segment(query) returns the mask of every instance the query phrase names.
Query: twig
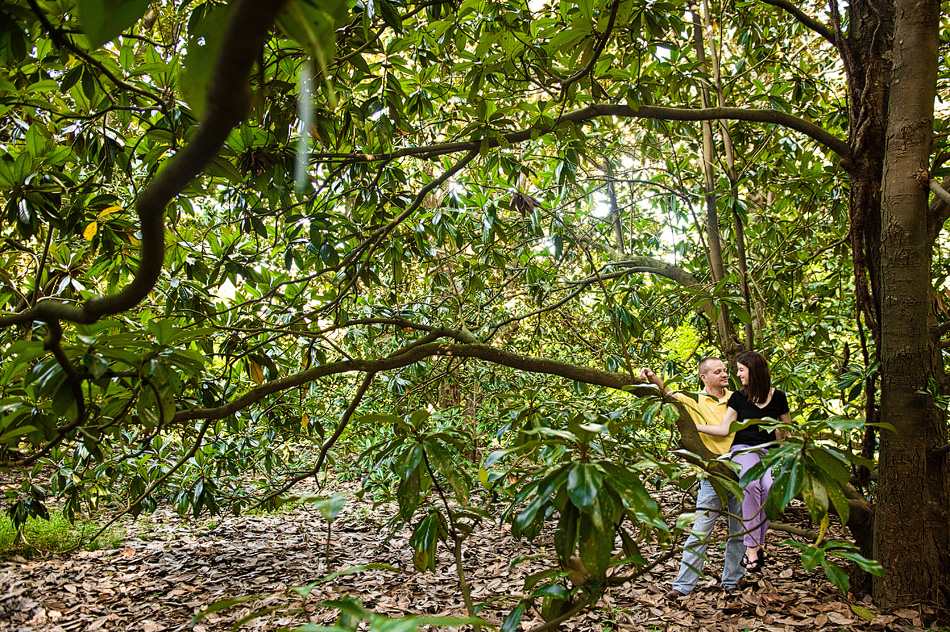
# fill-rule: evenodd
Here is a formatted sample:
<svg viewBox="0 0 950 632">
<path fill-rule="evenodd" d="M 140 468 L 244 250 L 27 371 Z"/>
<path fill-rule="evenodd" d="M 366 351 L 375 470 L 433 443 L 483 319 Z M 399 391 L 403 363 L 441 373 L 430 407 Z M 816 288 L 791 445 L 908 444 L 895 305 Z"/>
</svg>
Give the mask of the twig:
<svg viewBox="0 0 950 632">
<path fill-rule="evenodd" d="M 475 616 L 475 610 L 471 595 L 471 589 L 467 581 L 462 564 L 462 543 L 464 539 L 460 534 L 455 518 L 455 514 L 452 510 L 445 495 L 443 488 L 436 478 L 424 446 L 420 445 L 425 466 L 447 513 L 449 526 L 452 532 L 453 544 L 451 548 L 456 565 L 456 571 L 467 612 L 471 616 Z M 476 632 L 482 628 L 476 624 L 473 628 Z"/>
<path fill-rule="evenodd" d="M 95 541 L 99 537 L 110 527 L 122 517 L 130 512 L 134 508 L 141 504 L 154 490 L 164 482 L 183 465 L 195 455 L 203 441 L 203 437 L 214 420 L 208 418 L 202 425 L 196 438 L 191 448 L 163 475 L 155 481 L 137 498 L 132 502 L 123 510 L 114 516 L 102 527 L 95 534 L 90 541 Z M 69 551 L 74 550 L 80 546 L 81 540 L 75 546 L 69 549 Z"/>
<path fill-rule="evenodd" d="M 426 146 L 410 147 L 386 153 L 372 154 L 362 153 L 326 153 L 313 156 L 318 161 L 342 160 L 350 163 L 390 161 L 394 158 L 414 156 L 424 159 L 465 151 L 477 150 L 484 145 L 490 149 L 498 146 L 525 142 L 554 130 L 559 124 L 567 122 L 582 123 L 605 117 L 675 121 L 733 120 L 776 124 L 802 133 L 835 153 L 841 158 L 843 167 L 848 171 L 853 167 L 851 146 L 827 130 L 810 122 L 778 110 L 770 109 L 753 109 L 729 107 L 683 108 L 640 105 L 635 107 L 617 104 L 594 104 L 562 114 L 555 120 L 503 135 L 487 137 L 479 140 L 441 143 Z"/>
<path fill-rule="evenodd" d="M 290 489 L 297 483 L 319 473 L 329 451 L 344 432 L 352 416 L 375 377 L 376 372 L 368 372 L 343 415 L 337 428 L 333 434 L 322 446 L 315 467 L 294 477 L 279 489 L 269 494 L 255 506 L 258 508 Z"/>
<path fill-rule="evenodd" d="M 66 37 L 64 31 L 51 24 L 35 0 L 27 0 L 32 10 L 45 30 L 56 44 L 69 50 L 86 63 L 94 67 L 111 80 L 117 87 L 137 94 L 153 101 L 166 117 L 169 117 L 167 105 L 163 99 L 149 92 L 126 83 L 117 77 L 103 64 L 94 58 L 86 51 L 75 44 Z"/>
<path fill-rule="evenodd" d="M 566 97 L 567 91 L 571 84 L 576 82 L 591 73 L 599 58 L 605 48 L 608 41 L 613 30 L 621 0 L 614 0 L 610 7 L 610 14 L 604 32 L 598 40 L 595 46 L 590 60 L 584 67 L 568 78 L 561 82 L 561 98 Z"/>
<path fill-rule="evenodd" d="M 782 9 L 791 15 L 804 25 L 821 36 L 832 44 L 836 44 L 836 39 L 835 32 L 824 24 L 807 15 L 798 7 L 787 0 L 763 0 L 765 3 Z"/>
<path fill-rule="evenodd" d="M 385 226 L 379 229 L 367 238 L 364 242 L 345 257 L 341 266 L 345 266 L 358 259 L 366 253 L 365 258 L 343 288 L 339 290 L 337 299 L 331 302 L 325 309 L 331 309 L 342 300 L 357 281 L 376 250 L 382 238 L 386 236 L 420 207 L 426 195 L 452 177 L 471 162 L 479 153 L 479 148 L 475 147 L 469 151 L 467 155 L 457 162 L 440 176 L 422 188 L 413 200 L 412 204 Z"/>
</svg>

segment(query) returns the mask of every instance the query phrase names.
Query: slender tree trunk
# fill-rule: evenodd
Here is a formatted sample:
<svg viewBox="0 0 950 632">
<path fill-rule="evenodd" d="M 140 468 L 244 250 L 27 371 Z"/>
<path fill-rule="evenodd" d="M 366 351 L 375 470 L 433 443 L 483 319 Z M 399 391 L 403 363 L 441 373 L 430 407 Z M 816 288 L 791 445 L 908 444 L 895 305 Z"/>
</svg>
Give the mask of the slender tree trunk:
<svg viewBox="0 0 950 632">
<path fill-rule="evenodd" d="M 610 207 L 610 219 L 614 237 L 614 247 L 621 252 L 626 252 L 625 248 L 622 219 L 618 204 L 615 184 L 613 167 L 609 158 L 605 159 L 605 172 L 608 178 L 607 185 L 607 191 Z"/>
<path fill-rule="evenodd" d="M 715 147 L 711 121 L 703 121 L 701 126 L 703 145 L 704 196 L 706 213 L 707 255 L 712 280 L 717 284 L 725 278 L 720 229 L 718 217 L 715 176 Z M 729 365 L 733 366 L 736 358 L 744 348 L 737 340 L 726 306 L 720 304 L 717 332 L 719 343 Z M 692 15 L 694 44 L 698 61 L 704 71 L 707 63 L 700 8 L 694 4 L 689 7 Z M 712 107 L 708 84 L 704 80 L 700 80 L 699 87 L 702 108 Z"/>
<path fill-rule="evenodd" d="M 731 136 L 727 122 L 719 120 L 724 152 L 732 196 L 732 210 L 740 280 L 746 310 L 749 315 L 749 320 L 745 325 L 746 342 L 745 348 L 752 351 L 755 347 L 755 332 L 752 316 L 754 312 L 750 294 L 747 259 L 745 246 L 744 227 L 739 210 L 738 174 L 735 165 L 735 159 Z M 721 107 L 727 107 L 722 83 L 720 66 L 716 42 L 714 38 L 707 0 L 703 0 L 702 6 L 704 27 L 712 69 L 713 85 L 717 98 L 717 104 Z"/>
<path fill-rule="evenodd" d="M 927 391 L 930 380 L 942 375 L 942 358 L 931 337 L 929 328 L 932 249 L 927 227 L 929 164 L 932 145 L 938 52 L 939 0 L 896 0 L 892 79 L 889 97 L 886 154 L 884 166 L 881 217 L 881 418 L 895 429 L 881 432 L 875 526 L 875 555 L 885 568 L 884 577 L 874 580 L 874 596 L 882 606 L 924 601 L 950 606 L 950 468 L 946 454 L 935 454 L 935 449 L 947 443 L 947 421 Z"/>
</svg>

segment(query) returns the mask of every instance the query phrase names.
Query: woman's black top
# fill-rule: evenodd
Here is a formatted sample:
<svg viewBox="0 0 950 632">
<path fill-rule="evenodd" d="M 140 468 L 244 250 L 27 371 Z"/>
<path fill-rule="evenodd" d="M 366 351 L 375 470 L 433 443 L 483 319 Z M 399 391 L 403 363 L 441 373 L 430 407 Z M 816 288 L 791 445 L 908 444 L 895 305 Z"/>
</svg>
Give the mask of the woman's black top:
<svg viewBox="0 0 950 632">
<path fill-rule="evenodd" d="M 765 407 L 759 407 L 754 404 L 743 394 L 739 391 L 733 392 L 728 402 L 728 407 L 734 409 L 737 413 L 737 420 L 741 422 L 750 419 L 761 419 L 767 417 L 778 420 L 780 416 L 790 411 L 785 393 L 780 390 L 775 389 L 769 402 Z M 763 444 L 775 440 L 775 430 L 767 432 L 760 429 L 758 424 L 753 424 L 736 432 L 732 445 L 746 445 L 751 446 Z"/>
</svg>

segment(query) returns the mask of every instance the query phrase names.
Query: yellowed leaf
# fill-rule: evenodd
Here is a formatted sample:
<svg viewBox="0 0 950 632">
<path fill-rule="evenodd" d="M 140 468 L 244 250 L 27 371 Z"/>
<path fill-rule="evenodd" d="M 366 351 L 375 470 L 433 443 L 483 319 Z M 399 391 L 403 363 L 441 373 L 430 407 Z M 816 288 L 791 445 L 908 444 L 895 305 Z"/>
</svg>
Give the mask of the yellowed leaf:
<svg viewBox="0 0 950 632">
<path fill-rule="evenodd" d="M 101 219 L 106 216 L 115 212 L 124 210 L 121 206 L 114 205 L 102 210 L 98 215 L 98 218 Z"/>
<path fill-rule="evenodd" d="M 258 384 L 262 384 L 264 380 L 264 375 L 261 367 L 256 361 L 250 360 L 250 373 L 253 380 Z"/>
<path fill-rule="evenodd" d="M 301 425 L 304 430 L 308 427 L 309 418 L 307 413 L 303 413 L 301 419 Z"/>
<path fill-rule="evenodd" d="M 820 529 L 815 545 L 819 544 L 823 540 L 829 525 L 829 515 L 827 512 L 821 521 Z"/>
<path fill-rule="evenodd" d="M 851 609 L 855 614 L 864 619 L 868 621 L 873 621 L 876 617 L 876 615 L 866 608 L 855 604 L 851 604 Z"/>
<path fill-rule="evenodd" d="M 92 221 L 86 228 L 83 233 L 83 237 L 90 242 L 96 235 L 98 231 L 98 222 Z"/>
</svg>

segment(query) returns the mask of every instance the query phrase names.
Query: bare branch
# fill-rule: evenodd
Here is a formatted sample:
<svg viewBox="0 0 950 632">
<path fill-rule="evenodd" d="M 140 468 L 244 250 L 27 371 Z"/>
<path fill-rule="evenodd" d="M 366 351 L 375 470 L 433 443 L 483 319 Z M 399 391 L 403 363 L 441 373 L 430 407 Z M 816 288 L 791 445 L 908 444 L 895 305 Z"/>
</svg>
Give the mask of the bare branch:
<svg viewBox="0 0 950 632">
<path fill-rule="evenodd" d="M 108 67 L 93 57 L 86 51 L 75 44 L 66 37 L 66 32 L 52 25 L 35 0 L 27 0 L 27 1 L 43 28 L 57 45 L 67 49 L 86 63 L 94 67 L 111 80 L 116 87 L 134 93 L 151 100 L 168 116 L 168 107 L 163 99 L 147 91 L 128 84 L 117 77 L 110 71 Z"/>
<path fill-rule="evenodd" d="M 63 333 L 61 325 L 58 321 L 47 322 L 49 333 L 44 342 L 44 348 L 51 352 L 62 368 L 70 385 L 77 408 L 77 421 L 80 425 L 85 422 L 85 401 L 82 392 L 82 386 L 83 378 L 72 365 L 61 345 Z"/>
<path fill-rule="evenodd" d="M 308 471 L 294 477 L 283 485 L 279 489 L 268 494 L 257 506 L 261 506 L 292 488 L 295 484 L 309 477 L 318 475 L 329 451 L 336 443 L 345 430 L 351 418 L 375 377 L 376 373 L 367 373 L 364 379 L 344 413 L 334 433 L 329 437 L 321 448 L 316 464 Z"/>
<path fill-rule="evenodd" d="M 946 190 L 934 179 L 930 179 L 928 183 L 929 189 L 945 204 L 950 205 L 950 193 Z"/>
<path fill-rule="evenodd" d="M 837 154 L 846 170 L 850 170 L 852 162 L 850 145 L 817 125 L 781 111 L 770 109 L 751 109 L 723 107 L 691 109 L 640 105 L 635 107 L 612 104 L 594 104 L 584 108 L 563 114 L 555 120 L 550 118 L 532 127 L 519 131 L 474 141 L 463 141 L 408 148 L 384 154 L 331 153 L 315 155 L 318 160 L 322 157 L 324 161 L 369 162 L 389 161 L 399 157 L 413 156 L 425 159 L 447 154 L 473 150 L 485 146 L 490 148 L 532 140 L 533 135 L 550 133 L 560 123 L 581 123 L 608 116 L 623 118 L 682 121 L 732 120 L 776 124 L 800 132 Z"/>
<path fill-rule="evenodd" d="M 941 195 L 935 195 L 935 198 L 930 202 L 928 217 L 928 232 L 929 238 L 933 241 L 938 237 L 943 225 L 950 216 L 950 201 L 945 200 Z M 950 186 L 950 177 L 946 177 L 939 185 L 945 192 Z"/>
<path fill-rule="evenodd" d="M 202 443 L 204 436 L 211 425 L 212 419 L 207 419 L 201 426 L 192 446 L 171 468 L 151 484 L 134 500 L 129 503 L 126 508 L 115 515 L 98 530 L 90 540 L 94 541 L 123 516 L 130 512 L 148 498 L 149 495 L 162 484 L 196 454 Z M 81 545 L 81 540 L 76 546 Z"/>
<path fill-rule="evenodd" d="M 479 151 L 477 147 L 470 150 L 467 154 L 448 169 L 440 176 L 425 186 L 418 192 L 413 201 L 405 210 L 384 226 L 376 231 L 346 256 L 340 264 L 341 268 L 346 266 L 357 260 L 366 253 L 364 261 L 351 277 L 345 286 L 338 291 L 338 298 L 324 309 L 330 309 L 346 295 L 349 290 L 358 281 L 363 269 L 369 262 L 379 245 L 381 239 L 388 234 L 409 217 L 421 206 L 426 196 L 464 168 L 478 155 Z"/>
<path fill-rule="evenodd" d="M 782 9 L 791 15 L 804 25 L 821 36 L 831 44 L 836 45 L 836 38 L 835 33 L 831 28 L 808 15 L 798 7 L 788 0 L 763 0 L 765 3 Z"/>
<path fill-rule="evenodd" d="M 812 530 L 802 529 L 793 525 L 777 522 L 772 522 L 769 526 L 770 529 L 776 531 L 781 531 L 802 537 L 812 541 L 818 541 L 818 533 Z"/>
<path fill-rule="evenodd" d="M 635 395 L 656 395 L 656 389 L 627 374 L 580 366 L 556 360 L 513 353 L 484 344 L 456 344 L 441 342 L 429 342 L 381 359 L 361 359 L 343 360 L 314 367 L 289 376 L 267 382 L 221 406 L 213 408 L 184 410 L 176 413 L 173 423 L 199 419 L 222 419 L 243 409 L 268 396 L 303 385 L 326 376 L 354 372 L 376 373 L 405 367 L 430 357 L 439 356 L 481 359 L 496 364 L 530 372 L 554 375 L 581 382 L 616 389 L 630 390 Z M 455 332 L 458 338 L 466 338 L 465 332 Z"/>
</svg>

